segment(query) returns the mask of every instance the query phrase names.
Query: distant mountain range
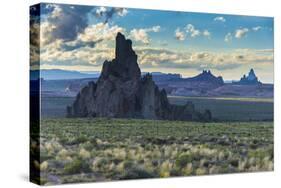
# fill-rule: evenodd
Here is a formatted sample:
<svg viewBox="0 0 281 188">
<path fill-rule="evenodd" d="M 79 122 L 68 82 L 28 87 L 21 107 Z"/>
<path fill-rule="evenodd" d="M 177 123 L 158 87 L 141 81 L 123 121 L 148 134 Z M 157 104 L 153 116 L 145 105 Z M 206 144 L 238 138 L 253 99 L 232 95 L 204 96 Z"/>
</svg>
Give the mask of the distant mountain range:
<svg viewBox="0 0 281 188">
<path fill-rule="evenodd" d="M 99 77 L 100 73 L 101 72 L 95 71 L 87 71 L 83 72 L 79 71 L 73 71 L 57 69 L 42 69 L 44 70 L 40 70 L 40 78 L 44 79 L 45 80 L 63 80 L 78 79 L 97 78 Z M 181 79 L 181 75 L 180 74 L 176 74 L 168 73 L 168 74 L 160 72 L 153 72 L 151 73 L 157 81 L 159 78 L 159 80 L 176 79 Z M 32 80 L 36 80 L 38 79 L 39 71 L 37 70 L 34 70 L 30 71 L 30 79 Z M 144 75 L 148 72 L 142 72 L 142 75 Z"/>
<path fill-rule="evenodd" d="M 220 76 L 216 76 L 212 74 L 210 70 L 204 70 L 200 73 L 194 77 L 184 78 L 179 74 L 171 73 L 153 72 L 149 73 L 153 75 L 153 80 L 157 82 L 158 81 L 178 81 L 183 80 L 193 82 L 208 82 L 213 84 L 215 83 L 219 85 L 226 83 L 232 83 L 250 85 L 261 84 L 253 69 L 251 69 L 247 76 L 244 74 L 239 81 L 229 81 L 225 80 Z M 97 71 L 73 71 L 57 69 L 42 69 L 44 70 L 40 70 L 40 78 L 41 78 L 45 80 L 62 80 L 81 79 L 98 78 L 101 72 Z M 36 80 L 38 79 L 39 71 L 37 70 L 34 70 L 30 71 L 30 79 L 32 80 Z M 146 72 L 141 72 L 142 76 L 148 73 Z"/>
<path fill-rule="evenodd" d="M 62 80 L 79 79 L 92 78 L 96 78 L 101 74 L 98 72 L 85 72 L 85 73 L 77 71 L 72 71 L 57 69 L 42 69 L 44 70 L 40 70 L 40 78 L 44 79 L 45 80 Z M 34 70 L 30 72 L 30 79 L 33 80 L 38 79 L 39 72 L 38 70 Z"/>
<path fill-rule="evenodd" d="M 222 77 L 213 75 L 210 70 L 204 70 L 196 76 L 188 78 L 184 78 L 179 74 L 152 72 L 152 79 L 160 89 L 165 89 L 168 95 L 181 96 L 208 97 L 213 97 L 211 96 L 220 97 L 273 97 L 273 84 L 264 84 L 259 81 L 253 69 L 251 69 L 248 74 L 243 76 L 239 81 L 224 81 Z M 88 72 L 86 73 L 82 72 L 53 69 L 51 70 L 41 70 L 42 85 L 41 86 L 43 95 L 52 96 L 76 96 L 79 91 L 91 81 L 96 82 L 100 74 L 99 72 Z M 38 71 L 31 71 L 31 79 L 36 80 L 36 75 L 38 75 Z M 142 72 L 142 76 L 147 73 Z"/>
</svg>

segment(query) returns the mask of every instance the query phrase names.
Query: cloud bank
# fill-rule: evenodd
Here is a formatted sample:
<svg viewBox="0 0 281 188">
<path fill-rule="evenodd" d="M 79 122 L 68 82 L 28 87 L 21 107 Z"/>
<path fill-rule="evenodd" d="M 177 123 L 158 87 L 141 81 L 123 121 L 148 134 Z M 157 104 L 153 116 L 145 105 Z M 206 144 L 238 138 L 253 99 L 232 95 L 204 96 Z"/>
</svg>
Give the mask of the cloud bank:
<svg viewBox="0 0 281 188">
<path fill-rule="evenodd" d="M 195 51 L 189 48 L 177 49 L 178 41 L 182 41 L 181 45 L 185 45 L 185 40 L 192 40 L 198 38 L 207 39 L 201 42 L 207 42 L 217 38 L 217 33 L 212 29 L 195 24 L 185 24 L 179 27 L 172 28 L 166 34 L 167 28 L 156 24 L 142 27 L 125 27 L 114 22 L 120 18 L 128 15 L 128 9 L 97 7 L 92 8 L 80 6 L 55 5 L 51 4 L 42 9 L 44 14 L 40 26 L 37 18 L 31 21 L 30 33 L 32 37 L 30 50 L 31 58 L 31 63 L 40 62 L 43 66 L 56 67 L 61 67 L 79 70 L 79 67 L 86 67 L 100 69 L 104 61 L 114 59 L 114 51 L 115 37 L 118 32 L 122 32 L 134 42 L 133 47 L 138 55 L 139 66 L 145 70 L 156 69 L 167 70 L 176 69 L 187 72 L 192 69 L 200 71 L 203 69 L 230 71 L 237 68 L 256 67 L 261 69 L 265 67 L 272 67 L 273 63 L 273 49 L 261 49 L 257 50 L 251 49 L 233 49 L 230 51 L 224 51 L 218 52 L 199 49 Z M 259 26 L 252 27 L 245 27 L 233 28 L 228 32 L 223 32 L 219 39 L 225 45 L 231 46 L 231 41 L 236 40 L 235 42 L 244 38 L 251 33 L 257 32 L 265 27 Z M 224 18 L 216 17 L 213 21 L 222 22 L 227 22 Z M 164 33 L 166 38 L 156 38 Z M 89 17 L 96 20 L 93 22 L 89 22 Z M 41 49 L 36 48 L 40 42 Z M 37 10 L 32 10 L 35 16 Z M 222 41 L 229 42 L 227 44 Z"/>
</svg>

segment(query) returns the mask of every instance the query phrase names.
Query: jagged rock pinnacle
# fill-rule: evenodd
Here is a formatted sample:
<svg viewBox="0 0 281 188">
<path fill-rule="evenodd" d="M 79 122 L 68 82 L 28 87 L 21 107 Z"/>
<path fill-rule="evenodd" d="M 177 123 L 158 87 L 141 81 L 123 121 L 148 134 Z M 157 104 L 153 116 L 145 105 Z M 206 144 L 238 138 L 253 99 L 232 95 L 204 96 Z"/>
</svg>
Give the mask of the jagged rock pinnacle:
<svg viewBox="0 0 281 188">
<path fill-rule="evenodd" d="M 116 37 L 116 41 L 115 58 L 111 61 L 105 61 L 103 65 L 102 71 L 97 83 L 91 82 L 79 92 L 72 106 L 67 107 L 67 117 L 102 117 L 125 118 L 161 119 L 178 120 L 210 120 L 210 116 L 205 116 L 198 112 L 196 112 L 192 104 L 187 104 L 182 106 L 178 106 L 170 104 L 165 91 L 160 91 L 156 84 L 154 82 L 150 73 L 141 78 L 141 72 L 137 62 L 137 56 L 132 48 L 132 41 L 125 38 L 126 37 L 119 32 Z"/>
<path fill-rule="evenodd" d="M 238 84 L 247 85 L 257 85 L 262 84 L 258 79 L 258 78 L 255 73 L 253 68 L 251 68 L 247 76 L 244 74 L 242 78 L 241 78 L 239 82 L 235 82 Z"/>
<path fill-rule="evenodd" d="M 132 41 L 130 39 L 126 39 L 124 35 L 122 35 L 119 31 L 116 37 L 115 57 L 116 61 L 121 63 L 125 63 L 128 58 L 132 56 L 136 56 L 136 55 L 132 48 Z"/>
<path fill-rule="evenodd" d="M 126 37 L 120 33 L 118 33 L 116 37 L 115 58 L 111 61 L 105 61 L 103 65 L 101 76 L 101 79 L 107 79 L 109 75 L 116 77 L 122 78 L 124 80 L 139 80 L 141 77 L 141 72 L 137 62 L 137 56 L 132 48 L 132 41 L 128 39 L 124 38 Z"/>
</svg>

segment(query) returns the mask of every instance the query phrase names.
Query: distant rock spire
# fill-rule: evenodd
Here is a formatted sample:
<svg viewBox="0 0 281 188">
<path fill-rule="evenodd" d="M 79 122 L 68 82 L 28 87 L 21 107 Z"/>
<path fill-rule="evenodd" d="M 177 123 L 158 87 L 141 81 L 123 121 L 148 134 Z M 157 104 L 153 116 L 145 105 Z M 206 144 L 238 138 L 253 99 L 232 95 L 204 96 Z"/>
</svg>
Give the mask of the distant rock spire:
<svg viewBox="0 0 281 188">
<path fill-rule="evenodd" d="M 257 78 L 253 69 L 251 69 L 248 75 L 248 80 L 255 80 L 256 79 L 257 81 Z"/>
<path fill-rule="evenodd" d="M 255 73 L 253 68 L 251 68 L 247 76 L 244 74 L 242 78 L 241 78 L 239 82 L 235 82 L 236 84 L 249 85 L 255 85 L 262 84 L 258 79 L 258 78 Z"/>
</svg>

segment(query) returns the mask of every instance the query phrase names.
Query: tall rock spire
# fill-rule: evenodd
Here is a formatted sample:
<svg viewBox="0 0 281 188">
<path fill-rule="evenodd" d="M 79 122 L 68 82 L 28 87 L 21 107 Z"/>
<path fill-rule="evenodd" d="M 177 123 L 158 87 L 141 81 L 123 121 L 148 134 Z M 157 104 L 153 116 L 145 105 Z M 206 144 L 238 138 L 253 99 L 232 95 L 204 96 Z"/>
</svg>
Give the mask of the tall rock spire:
<svg viewBox="0 0 281 188">
<path fill-rule="evenodd" d="M 137 62 L 137 56 L 132 48 L 132 41 L 125 38 L 126 37 L 119 32 L 116 37 L 116 41 L 115 58 L 111 61 L 105 61 L 103 65 L 102 71 L 97 83 L 91 82 L 85 87 L 81 89 L 72 106 L 67 107 L 67 117 L 102 117 L 125 118 L 161 119 L 178 120 L 209 120 L 211 116 L 205 116 L 200 113 L 195 111 L 193 104 L 189 103 L 180 107 L 169 103 L 165 90 L 160 91 L 152 79 L 152 75 L 148 74 L 141 78 L 141 72 Z"/>
<path fill-rule="evenodd" d="M 128 58 L 132 56 L 133 57 L 137 56 L 136 55 L 132 48 L 132 41 L 130 39 L 126 39 L 124 38 L 126 37 L 119 32 L 118 33 L 116 37 L 115 55 L 115 58 L 117 62 L 121 63 L 125 63 Z"/>
<path fill-rule="evenodd" d="M 120 33 L 118 33 L 116 37 L 115 57 L 116 58 L 111 61 L 106 61 L 104 62 L 101 75 L 102 75 L 102 78 L 107 78 L 111 73 L 111 76 L 120 77 L 124 78 L 122 79 L 124 80 L 128 80 L 132 79 L 136 80 L 141 78 L 141 72 L 137 62 L 137 56 L 132 48 L 132 41 L 128 39 L 124 38 L 126 37 Z"/>
</svg>

